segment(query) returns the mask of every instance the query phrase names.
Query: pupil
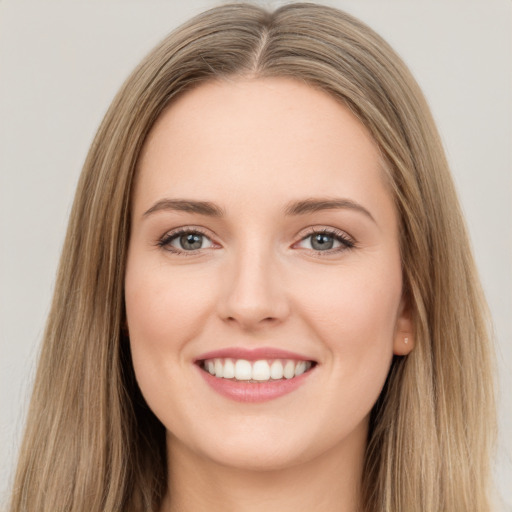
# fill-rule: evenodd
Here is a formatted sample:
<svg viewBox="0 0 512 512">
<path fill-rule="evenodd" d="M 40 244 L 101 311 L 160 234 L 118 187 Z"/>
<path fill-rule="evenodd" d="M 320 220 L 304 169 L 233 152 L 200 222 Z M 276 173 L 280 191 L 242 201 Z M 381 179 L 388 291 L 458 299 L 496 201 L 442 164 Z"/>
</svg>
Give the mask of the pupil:
<svg viewBox="0 0 512 512">
<path fill-rule="evenodd" d="M 334 241 L 332 236 L 324 234 L 315 234 L 312 240 L 312 248 L 316 250 L 327 250 L 332 248 Z"/>
<path fill-rule="evenodd" d="M 194 234 L 181 235 L 180 240 L 181 245 L 184 249 L 191 250 L 200 249 L 202 245 L 202 235 Z"/>
</svg>

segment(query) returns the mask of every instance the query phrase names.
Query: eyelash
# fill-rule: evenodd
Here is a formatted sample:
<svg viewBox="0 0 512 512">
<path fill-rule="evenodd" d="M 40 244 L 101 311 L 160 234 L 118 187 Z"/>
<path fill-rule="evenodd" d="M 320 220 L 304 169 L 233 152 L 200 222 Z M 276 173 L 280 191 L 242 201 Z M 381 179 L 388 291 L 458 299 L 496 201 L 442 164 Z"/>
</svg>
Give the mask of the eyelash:
<svg viewBox="0 0 512 512">
<path fill-rule="evenodd" d="M 321 229 L 313 229 L 305 235 L 297 242 L 294 245 L 316 235 L 323 235 L 331 237 L 342 245 L 341 246 L 323 251 L 312 249 L 308 249 L 319 255 L 328 255 L 352 249 L 356 247 L 356 243 L 343 232 L 333 228 L 325 228 Z M 184 235 L 199 235 L 211 240 L 209 236 L 199 228 L 183 228 L 167 233 L 157 242 L 157 246 L 165 250 L 175 254 L 186 256 L 196 255 L 201 249 L 191 250 L 181 250 L 170 245 L 172 241 Z"/>
<path fill-rule="evenodd" d="M 347 234 L 342 231 L 332 228 L 313 229 L 311 231 L 301 238 L 299 242 L 301 242 L 307 239 L 316 235 L 323 235 L 331 237 L 342 245 L 339 247 L 322 251 L 311 249 L 317 254 L 331 254 L 340 252 L 344 251 L 348 249 L 353 249 L 356 245 L 355 241 L 352 240 Z"/>
<path fill-rule="evenodd" d="M 170 245 L 172 241 L 178 238 L 183 235 L 200 235 L 208 239 L 210 239 L 207 234 L 200 229 L 196 228 L 183 228 L 167 233 L 157 242 L 157 246 L 172 253 L 181 255 L 186 256 L 196 255 L 200 249 L 187 251 L 185 250 L 180 250 Z"/>
</svg>

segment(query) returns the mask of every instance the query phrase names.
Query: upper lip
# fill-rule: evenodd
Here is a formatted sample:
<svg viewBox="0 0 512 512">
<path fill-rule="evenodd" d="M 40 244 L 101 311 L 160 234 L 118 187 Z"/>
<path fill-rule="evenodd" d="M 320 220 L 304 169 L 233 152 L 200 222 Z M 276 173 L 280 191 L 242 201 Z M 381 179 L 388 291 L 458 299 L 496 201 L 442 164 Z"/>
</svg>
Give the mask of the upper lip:
<svg viewBox="0 0 512 512">
<path fill-rule="evenodd" d="M 239 347 L 229 347 L 227 348 L 219 349 L 202 354 L 195 359 L 195 362 L 203 361 L 208 359 L 223 358 L 242 359 L 250 361 L 269 359 L 291 359 L 301 361 L 315 361 L 309 357 L 294 352 L 271 347 L 260 347 L 251 349 Z"/>
</svg>

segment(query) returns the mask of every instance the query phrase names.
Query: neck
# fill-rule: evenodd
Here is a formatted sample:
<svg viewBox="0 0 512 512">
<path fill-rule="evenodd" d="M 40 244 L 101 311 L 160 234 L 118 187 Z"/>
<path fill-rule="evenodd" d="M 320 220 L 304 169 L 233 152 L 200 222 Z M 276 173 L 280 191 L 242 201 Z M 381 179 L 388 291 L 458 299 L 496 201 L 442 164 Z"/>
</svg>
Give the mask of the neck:
<svg viewBox="0 0 512 512">
<path fill-rule="evenodd" d="M 357 439 L 322 454 L 316 458 L 284 469 L 256 470 L 224 466 L 193 452 L 174 438 L 168 435 L 168 453 L 169 487 L 161 512 L 254 512 L 268 509 L 283 512 L 295 512 L 299 510 L 315 510 L 343 512 L 354 512 L 358 511 L 359 495 L 366 436 L 359 435 Z"/>
</svg>

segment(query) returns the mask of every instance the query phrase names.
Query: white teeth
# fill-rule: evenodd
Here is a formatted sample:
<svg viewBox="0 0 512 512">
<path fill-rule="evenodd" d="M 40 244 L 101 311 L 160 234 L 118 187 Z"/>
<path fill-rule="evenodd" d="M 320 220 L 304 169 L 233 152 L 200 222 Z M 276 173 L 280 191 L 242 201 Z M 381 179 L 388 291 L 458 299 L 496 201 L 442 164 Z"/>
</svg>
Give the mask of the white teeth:
<svg viewBox="0 0 512 512">
<path fill-rule="evenodd" d="M 281 361 L 277 360 L 273 361 L 270 367 L 270 375 L 272 379 L 282 379 L 283 377 L 283 365 Z"/>
<path fill-rule="evenodd" d="M 298 376 L 304 373 L 306 369 L 306 363 L 305 361 L 301 361 L 296 365 L 294 375 L 297 376 Z"/>
<path fill-rule="evenodd" d="M 220 359 L 215 359 L 214 362 L 215 375 L 218 377 L 223 377 L 223 367 L 222 360 Z"/>
<path fill-rule="evenodd" d="M 223 378 L 230 379 L 235 377 L 235 366 L 232 360 L 230 359 L 226 359 L 224 365 L 223 374 Z"/>
<path fill-rule="evenodd" d="M 259 360 L 252 362 L 243 359 L 235 360 L 228 358 L 225 359 L 219 358 L 204 360 L 204 369 L 212 375 L 218 378 L 233 379 L 244 381 L 257 381 L 262 382 L 271 380 L 288 379 L 302 375 L 312 367 L 312 361 L 297 360 Z"/>
<path fill-rule="evenodd" d="M 252 379 L 259 381 L 266 381 L 270 379 L 270 366 L 266 360 L 259 360 L 254 363 L 252 369 Z"/>
<path fill-rule="evenodd" d="M 295 364 L 292 360 L 288 360 L 285 365 L 283 370 L 283 374 L 286 379 L 290 379 L 294 377 L 295 375 Z"/>
<path fill-rule="evenodd" d="M 238 380 L 251 380 L 252 376 L 252 367 L 250 362 L 246 360 L 237 360 L 235 364 L 235 378 Z"/>
</svg>

